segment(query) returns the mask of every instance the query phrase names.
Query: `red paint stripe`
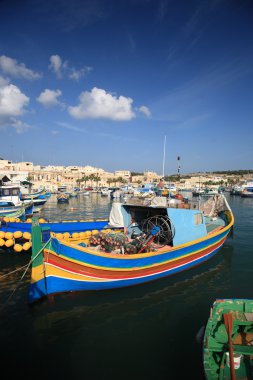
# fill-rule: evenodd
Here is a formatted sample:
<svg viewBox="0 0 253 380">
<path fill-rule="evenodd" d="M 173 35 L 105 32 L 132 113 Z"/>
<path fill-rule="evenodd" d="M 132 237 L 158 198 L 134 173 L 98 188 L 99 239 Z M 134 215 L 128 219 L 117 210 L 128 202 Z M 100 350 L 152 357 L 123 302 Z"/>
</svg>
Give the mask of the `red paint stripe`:
<svg viewBox="0 0 253 380">
<path fill-rule="evenodd" d="M 202 251 L 191 256 L 177 259 L 171 262 L 137 270 L 121 270 L 123 271 L 106 270 L 98 268 L 94 268 L 79 264 L 67 261 L 63 257 L 54 255 L 47 251 L 46 252 L 46 261 L 50 264 L 63 270 L 70 271 L 75 274 L 90 276 L 99 278 L 114 279 L 124 279 L 155 274 L 163 271 L 172 269 L 182 265 L 188 264 L 211 253 L 213 251 L 223 245 L 223 244 L 226 239 L 226 237 L 221 240 L 213 246 L 207 248 Z"/>
</svg>

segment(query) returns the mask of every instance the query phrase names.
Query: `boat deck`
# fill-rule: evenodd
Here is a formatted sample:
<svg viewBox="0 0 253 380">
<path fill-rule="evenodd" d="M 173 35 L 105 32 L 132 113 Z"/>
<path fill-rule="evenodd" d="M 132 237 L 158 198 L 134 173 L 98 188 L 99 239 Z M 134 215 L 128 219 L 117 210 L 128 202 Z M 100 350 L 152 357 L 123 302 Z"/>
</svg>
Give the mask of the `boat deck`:
<svg viewBox="0 0 253 380">
<path fill-rule="evenodd" d="M 211 218 L 206 216 L 205 219 L 207 231 L 208 235 L 209 234 L 215 231 L 217 231 L 224 227 L 225 225 L 225 221 L 222 219 L 218 217 L 216 218 Z"/>
</svg>

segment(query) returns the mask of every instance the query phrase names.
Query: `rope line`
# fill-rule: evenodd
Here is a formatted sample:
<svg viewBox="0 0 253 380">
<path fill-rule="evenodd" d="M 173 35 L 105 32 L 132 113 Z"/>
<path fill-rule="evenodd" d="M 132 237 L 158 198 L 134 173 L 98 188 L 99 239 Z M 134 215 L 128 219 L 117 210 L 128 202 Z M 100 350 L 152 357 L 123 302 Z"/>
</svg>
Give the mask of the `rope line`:
<svg viewBox="0 0 253 380">
<path fill-rule="evenodd" d="M 6 307 L 8 303 L 18 288 L 22 281 L 24 277 L 30 266 L 33 262 L 39 255 L 44 249 L 48 243 L 49 244 L 51 242 L 52 238 L 50 237 L 48 241 L 46 242 L 35 256 L 35 257 L 30 260 L 29 263 L 22 267 L 18 269 L 19 271 L 20 270 L 25 267 L 27 267 L 26 268 L 23 274 L 19 280 L 16 286 L 10 295 L 0 309 L 3 310 L 5 306 Z M 9 273 L 1 277 L 0 278 L 0 279 L 5 276 L 10 274 L 16 272 L 17 270 L 15 271 L 9 272 Z"/>
</svg>

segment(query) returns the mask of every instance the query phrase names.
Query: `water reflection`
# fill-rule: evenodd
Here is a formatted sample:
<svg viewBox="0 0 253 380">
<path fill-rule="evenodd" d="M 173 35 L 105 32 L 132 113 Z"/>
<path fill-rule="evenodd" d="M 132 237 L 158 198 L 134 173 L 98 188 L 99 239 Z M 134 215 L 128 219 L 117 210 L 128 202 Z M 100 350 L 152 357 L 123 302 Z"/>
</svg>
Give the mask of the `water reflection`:
<svg viewBox="0 0 253 380">
<path fill-rule="evenodd" d="M 86 196 L 79 194 L 77 198 L 70 198 L 68 204 L 58 204 L 56 195 L 52 195 L 47 202 L 40 212 L 39 216 L 49 220 L 72 220 L 108 218 L 111 207 L 111 199 L 108 197 L 104 197 L 97 193 L 90 193 L 90 195 Z"/>
</svg>

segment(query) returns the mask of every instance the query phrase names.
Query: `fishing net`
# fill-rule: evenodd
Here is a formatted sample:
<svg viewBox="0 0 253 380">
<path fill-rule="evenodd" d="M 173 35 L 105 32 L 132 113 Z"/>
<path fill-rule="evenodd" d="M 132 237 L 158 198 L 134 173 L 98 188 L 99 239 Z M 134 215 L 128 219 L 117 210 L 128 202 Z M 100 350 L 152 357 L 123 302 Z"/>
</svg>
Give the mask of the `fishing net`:
<svg viewBox="0 0 253 380">
<path fill-rule="evenodd" d="M 140 237 L 133 239 L 131 239 L 123 233 L 119 233 L 115 234 L 111 233 L 99 233 L 92 236 L 90 239 L 89 245 L 92 247 L 96 247 L 96 249 L 105 252 L 109 253 L 128 254 L 137 254 L 143 246 L 144 241 L 144 237 Z M 142 253 L 156 250 L 154 243 L 146 246 Z"/>
</svg>

